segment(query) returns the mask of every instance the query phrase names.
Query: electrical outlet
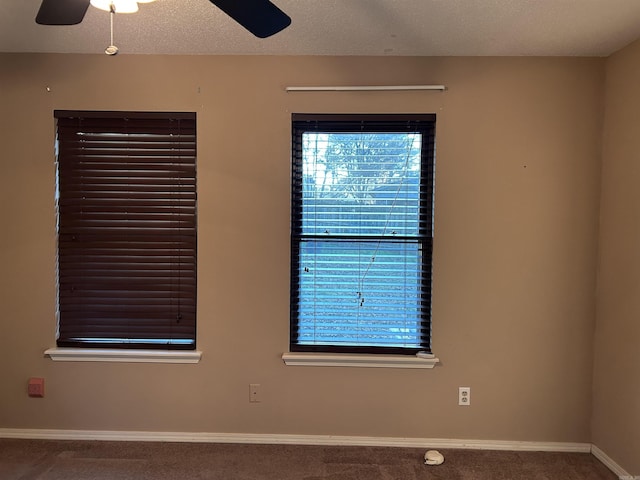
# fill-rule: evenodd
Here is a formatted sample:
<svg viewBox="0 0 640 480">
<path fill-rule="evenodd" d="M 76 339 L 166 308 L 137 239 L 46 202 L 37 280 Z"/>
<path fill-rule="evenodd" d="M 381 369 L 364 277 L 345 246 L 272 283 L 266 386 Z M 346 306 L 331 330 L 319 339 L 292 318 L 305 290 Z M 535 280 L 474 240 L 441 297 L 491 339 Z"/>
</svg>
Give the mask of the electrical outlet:
<svg viewBox="0 0 640 480">
<path fill-rule="evenodd" d="M 250 403 L 257 403 L 261 402 L 261 397 L 260 384 L 250 384 L 250 397 L 249 399 Z"/>
<path fill-rule="evenodd" d="M 458 405 L 463 406 L 469 406 L 470 404 L 470 387 L 459 387 Z"/>
</svg>

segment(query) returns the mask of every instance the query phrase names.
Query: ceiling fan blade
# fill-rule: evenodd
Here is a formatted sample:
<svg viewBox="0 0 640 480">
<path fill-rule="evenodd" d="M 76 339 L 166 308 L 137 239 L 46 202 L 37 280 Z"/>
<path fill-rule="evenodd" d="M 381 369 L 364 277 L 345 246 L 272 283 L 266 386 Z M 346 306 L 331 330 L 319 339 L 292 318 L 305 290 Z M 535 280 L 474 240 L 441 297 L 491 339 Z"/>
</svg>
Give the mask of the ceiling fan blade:
<svg viewBox="0 0 640 480">
<path fill-rule="evenodd" d="M 209 0 L 215 5 L 241 25 L 256 36 L 260 38 L 265 38 L 275 34 L 282 30 L 291 24 L 291 18 L 287 15 L 275 5 L 268 0 Z"/>
<path fill-rule="evenodd" d="M 42 0 L 41 5 L 36 17 L 36 23 L 43 25 L 75 25 L 82 21 L 89 6 L 91 0 Z"/>
</svg>

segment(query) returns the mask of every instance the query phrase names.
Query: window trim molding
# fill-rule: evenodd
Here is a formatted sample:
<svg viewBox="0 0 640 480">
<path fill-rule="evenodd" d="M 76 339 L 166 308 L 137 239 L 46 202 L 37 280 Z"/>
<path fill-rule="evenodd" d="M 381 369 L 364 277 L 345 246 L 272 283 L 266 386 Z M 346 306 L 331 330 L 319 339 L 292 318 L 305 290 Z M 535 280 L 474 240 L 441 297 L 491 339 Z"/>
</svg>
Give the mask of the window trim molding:
<svg viewBox="0 0 640 480">
<path fill-rule="evenodd" d="M 64 348 L 56 347 L 45 350 L 44 355 L 54 361 L 73 362 L 119 362 L 142 363 L 154 363 L 193 364 L 200 362 L 202 355 L 202 351 L 196 350 L 171 350 L 117 349 L 73 348 Z"/>
<path fill-rule="evenodd" d="M 432 369 L 441 361 L 434 354 L 424 353 L 419 353 L 414 356 L 402 355 L 366 354 L 346 354 L 324 353 L 292 352 L 286 352 L 282 354 L 282 359 L 287 366 L 313 366 L 348 367 L 391 368 L 424 369 Z"/>
</svg>

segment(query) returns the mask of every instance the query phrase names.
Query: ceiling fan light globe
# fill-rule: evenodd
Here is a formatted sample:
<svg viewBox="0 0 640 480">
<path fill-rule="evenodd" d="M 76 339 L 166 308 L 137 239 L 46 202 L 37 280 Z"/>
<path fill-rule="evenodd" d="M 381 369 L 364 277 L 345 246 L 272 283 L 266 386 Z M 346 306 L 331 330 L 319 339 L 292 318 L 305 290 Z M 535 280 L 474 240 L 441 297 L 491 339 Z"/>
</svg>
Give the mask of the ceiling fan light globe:
<svg viewBox="0 0 640 480">
<path fill-rule="evenodd" d="M 137 1 L 133 0 L 91 0 L 90 2 L 92 6 L 105 11 L 110 11 L 111 4 L 113 4 L 115 8 L 115 13 L 134 13 L 138 11 L 138 6 Z"/>
</svg>

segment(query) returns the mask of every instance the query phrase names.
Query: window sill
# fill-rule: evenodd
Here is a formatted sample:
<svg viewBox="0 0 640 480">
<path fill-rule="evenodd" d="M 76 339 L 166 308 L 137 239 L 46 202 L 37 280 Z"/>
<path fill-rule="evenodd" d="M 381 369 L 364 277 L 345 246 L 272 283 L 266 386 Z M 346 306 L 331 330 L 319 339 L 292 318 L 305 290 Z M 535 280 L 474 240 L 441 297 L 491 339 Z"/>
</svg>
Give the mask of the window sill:
<svg viewBox="0 0 640 480">
<path fill-rule="evenodd" d="M 121 362 L 144 363 L 198 363 L 202 355 L 201 351 L 160 350 L 126 349 L 90 349 L 68 348 L 52 348 L 45 351 L 44 355 L 49 357 L 55 361 L 80 362 Z"/>
<path fill-rule="evenodd" d="M 299 366 L 329 366 L 352 367 L 395 368 L 428 369 L 433 369 L 438 362 L 439 364 L 439 359 L 432 354 L 424 354 L 420 356 L 386 355 L 337 354 L 319 353 L 287 352 L 282 355 L 282 359 L 286 365 Z"/>
</svg>

